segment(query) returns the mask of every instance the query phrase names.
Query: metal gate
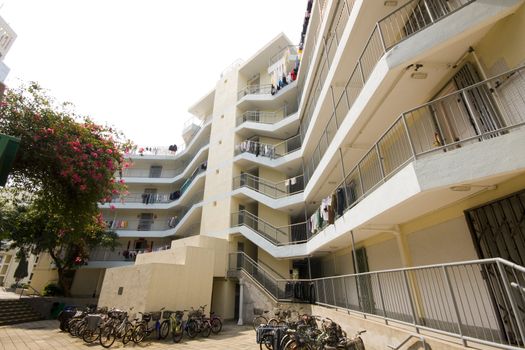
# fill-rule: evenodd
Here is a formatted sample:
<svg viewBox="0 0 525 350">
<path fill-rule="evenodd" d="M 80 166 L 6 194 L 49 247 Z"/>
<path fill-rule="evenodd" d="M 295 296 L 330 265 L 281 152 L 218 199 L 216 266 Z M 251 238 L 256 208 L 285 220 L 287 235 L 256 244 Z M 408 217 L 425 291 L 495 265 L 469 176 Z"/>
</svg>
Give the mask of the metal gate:
<svg viewBox="0 0 525 350">
<path fill-rule="evenodd" d="M 513 262 L 521 266 L 525 266 L 525 190 L 466 211 L 464 212 L 479 258 L 483 259 L 499 257 Z M 511 303 L 501 289 L 494 287 L 502 285 L 500 278 L 495 274 L 484 270 L 484 277 L 491 294 L 493 305 L 498 314 L 502 334 L 511 343 L 516 343 L 518 338 L 516 319 L 525 320 L 525 304 L 523 296 L 523 291 L 519 286 L 523 285 L 523 281 L 516 275 L 509 271 L 505 270 L 508 279 L 514 290 L 509 291 L 515 296 L 517 304 L 517 315 L 513 315 L 513 310 L 507 306 Z"/>
</svg>

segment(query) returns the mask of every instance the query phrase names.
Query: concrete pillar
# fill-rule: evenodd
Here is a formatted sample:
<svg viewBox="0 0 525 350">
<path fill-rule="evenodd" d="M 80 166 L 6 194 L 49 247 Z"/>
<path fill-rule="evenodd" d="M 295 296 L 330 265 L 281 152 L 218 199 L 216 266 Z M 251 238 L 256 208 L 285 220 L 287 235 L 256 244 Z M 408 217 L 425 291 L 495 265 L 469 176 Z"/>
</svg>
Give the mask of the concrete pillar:
<svg viewBox="0 0 525 350">
<path fill-rule="evenodd" d="M 411 267 L 412 265 L 412 258 L 411 258 L 407 240 L 406 241 L 406 236 L 402 234 L 398 227 L 396 230 L 392 231 L 396 239 L 397 246 L 400 253 L 401 260 L 403 267 Z"/>
<path fill-rule="evenodd" d="M 239 294 L 239 317 L 237 325 L 242 326 L 243 324 L 243 314 L 244 310 L 243 305 L 244 301 L 243 294 L 243 289 L 244 284 L 242 280 L 240 281 L 239 282 L 240 287 Z"/>
</svg>

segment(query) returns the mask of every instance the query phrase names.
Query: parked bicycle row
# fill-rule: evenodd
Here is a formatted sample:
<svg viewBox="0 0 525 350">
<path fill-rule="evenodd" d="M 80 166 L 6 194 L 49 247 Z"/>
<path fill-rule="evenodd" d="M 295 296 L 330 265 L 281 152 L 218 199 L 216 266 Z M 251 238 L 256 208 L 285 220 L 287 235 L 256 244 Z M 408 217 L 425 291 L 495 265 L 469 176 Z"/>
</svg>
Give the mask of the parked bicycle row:
<svg viewBox="0 0 525 350">
<path fill-rule="evenodd" d="M 194 338 L 199 334 L 204 337 L 209 337 L 211 333 L 218 334 L 222 329 L 222 320 L 212 312 L 206 316 L 205 309 L 207 304 L 195 309 L 176 311 L 169 311 L 164 308 L 156 312 L 138 312 L 139 318 L 131 315 L 133 308 L 128 311 L 116 309 L 98 308 L 90 306 L 84 308 L 66 307 L 57 318 L 60 322 L 60 329 L 82 339 L 87 343 L 99 342 L 105 348 L 111 347 L 117 340 L 125 344 L 132 342 L 138 344 L 153 335 L 157 340 L 165 339 L 171 334 L 173 342 L 179 343 L 185 334 L 190 338 Z"/>
<path fill-rule="evenodd" d="M 273 310 L 273 316 L 266 316 L 271 312 L 254 309 L 255 317 L 253 321 L 253 325 L 256 332 L 256 338 L 261 350 L 289 350 L 293 349 L 316 350 L 340 349 L 351 350 L 365 350 L 364 343 L 360 335 L 367 331 L 357 331 L 354 337 L 349 338 L 341 326 L 328 317 L 323 317 L 306 314 L 293 309 L 285 309 L 277 308 Z"/>
</svg>

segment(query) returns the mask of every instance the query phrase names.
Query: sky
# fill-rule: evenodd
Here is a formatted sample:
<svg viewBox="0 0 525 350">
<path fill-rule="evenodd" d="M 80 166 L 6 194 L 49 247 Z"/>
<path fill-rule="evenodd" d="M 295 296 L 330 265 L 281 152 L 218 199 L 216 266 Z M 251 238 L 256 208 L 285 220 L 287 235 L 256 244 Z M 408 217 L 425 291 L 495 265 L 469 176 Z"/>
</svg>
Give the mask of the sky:
<svg viewBox="0 0 525 350">
<path fill-rule="evenodd" d="M 0 14 L 18 35 L 4 62 L 12 69 L 6 81 L 8 86 L 16 86 L 22 81 L 37 81 L 60 101 L 72 102 L 76 107 L 76 111 L 100 123 L 115 126 L 139 146 L 165 146 L 180 142 L 183 123 L 192 116 L 187 111 L 190 106 L 214 88 L 221 72 L 238 58 L 247 59 L 282 31 L 294 44 L 298 44 L 307 0 L 74 0 L 0 0 Z"/>
</svg>

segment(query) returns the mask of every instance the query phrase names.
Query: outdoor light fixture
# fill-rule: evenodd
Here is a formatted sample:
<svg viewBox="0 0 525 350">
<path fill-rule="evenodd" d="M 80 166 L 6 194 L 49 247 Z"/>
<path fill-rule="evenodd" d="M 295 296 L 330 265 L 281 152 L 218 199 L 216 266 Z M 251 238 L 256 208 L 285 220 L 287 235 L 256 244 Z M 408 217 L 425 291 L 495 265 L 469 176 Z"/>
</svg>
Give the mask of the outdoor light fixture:
<svg viewBox="0 0 525 350">
<path fill-rule="evenodd" d="M 423 72 L 414 72 L 411 74 L 411 78 L 416 79 L 426 79 L 428 75 L 427 73 Z"/>
<path fill-rule="evenodd" d="M 464 184 L 462 185 L 458 185 L 452 186 L 451 185 L 450 190 L 460 192 L 464 192 L 469 191 L 473 188 L 479 188 L 487 190 L 493 190 L 497 189 L 497 185 L 478 185 Z"/>
<path fill-rule="evenodd" d="M 397 6 L 398 2 L 399 1 L 395 1 L 394 0 L 390 1 L 386 1 L 384 2 L 384 6 L 388 6 L 392 7 Z"/>
</svg>

